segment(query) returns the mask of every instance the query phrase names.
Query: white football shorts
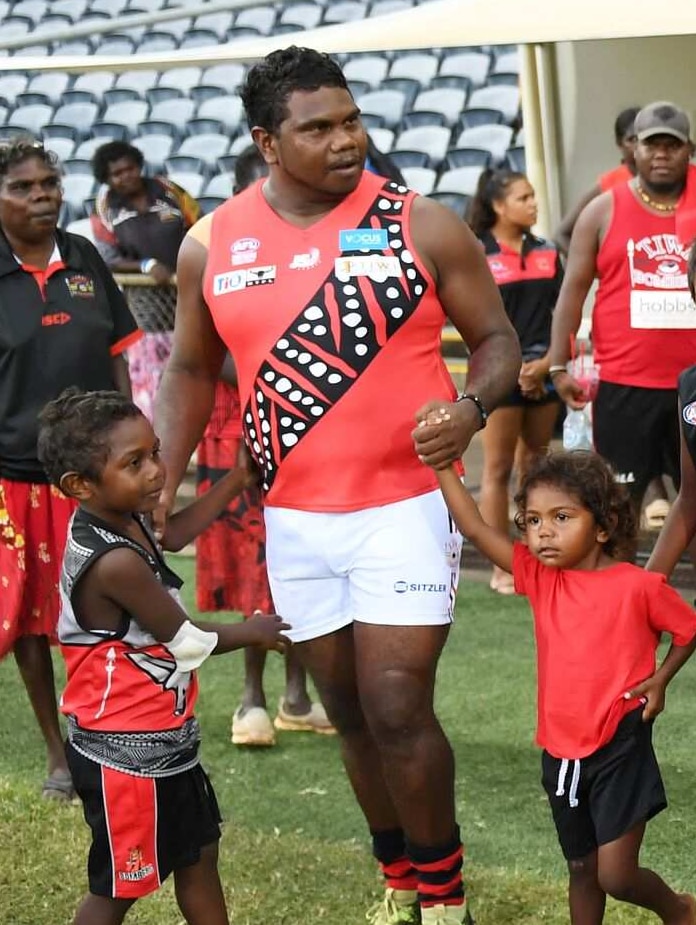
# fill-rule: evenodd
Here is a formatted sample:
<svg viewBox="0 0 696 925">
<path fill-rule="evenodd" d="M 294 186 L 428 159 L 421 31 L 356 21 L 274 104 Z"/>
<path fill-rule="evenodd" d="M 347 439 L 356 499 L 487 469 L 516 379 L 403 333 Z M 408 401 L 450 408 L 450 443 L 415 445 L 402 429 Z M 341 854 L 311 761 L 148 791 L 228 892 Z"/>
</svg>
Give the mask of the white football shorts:
<svg viewBox="0 0 696 925">
<path fill-rule="evenodd" d="M 425 494 L 383 506 L 347 513 L 316 513 L 276 507 L 265 507 L 267 538 L 267 565 L 275 609 L 292 627 L 287 636 L 298 643 L 330 633 L 354 622 L 389 625 L 438 625 L 452 622 L 460 567 L 461 537 L 451 519 L 439 489 Z"/>
</svg>

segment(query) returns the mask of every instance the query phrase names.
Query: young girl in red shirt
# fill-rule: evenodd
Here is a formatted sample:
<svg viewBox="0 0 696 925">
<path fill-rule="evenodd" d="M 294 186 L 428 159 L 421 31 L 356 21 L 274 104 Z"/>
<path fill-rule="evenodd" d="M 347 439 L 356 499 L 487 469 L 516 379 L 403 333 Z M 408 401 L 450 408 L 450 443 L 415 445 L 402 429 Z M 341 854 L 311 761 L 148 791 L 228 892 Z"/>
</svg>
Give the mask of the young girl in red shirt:
<svg viewBox="0 0 696 925">
<path fill-rule="evenodd" d="M 513 573 L 516 593 L 528 595 L 534 616 L 538 671 L 538 709 L 537 742 L 543 749 L 541 774 L 568 869 L 571 925 L 601 925 L 607 895 L 651 910 L 669 925 L 695 925 L 696 901 L 690 894 L 674 892 L 657 874 L 639 865 L 640 850 L 647 821 L 666 807 L 666 797 L 652 743 L 652 723 L 664 707 L 666 686 L 696 648 L 696 614 L 662 576 L 619 559 L 635 538 L 636 522 L 630 499 L 605 462 L 593 453 L 565 452 L 539 457 L 527 472 L 515 500 L 518 507 L 516 522 L 526 542 L 512 542 L 506 534 L 487 525 L 453 467 L 438 472 L 442 491 L 457 526 L 496 566 Z M 673 644 L 657 669 L 656 652 L 662 631 L 671 634 Z"/>
</svg>

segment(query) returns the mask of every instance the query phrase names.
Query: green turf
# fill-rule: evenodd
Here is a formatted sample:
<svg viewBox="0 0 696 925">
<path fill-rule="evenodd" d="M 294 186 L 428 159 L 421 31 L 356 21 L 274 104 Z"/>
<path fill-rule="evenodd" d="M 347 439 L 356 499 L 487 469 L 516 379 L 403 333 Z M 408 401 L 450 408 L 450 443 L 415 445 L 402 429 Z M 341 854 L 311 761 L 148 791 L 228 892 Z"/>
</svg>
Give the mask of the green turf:
<svg viewBox="0 0 696 925">
<path fill-rule="evenodd" d="M 458 619 L 440 666 L 437 708 L 456 752 L 458 811 L 468 851 L 467 873 L 479 925 L 567 924 L 564 868 L 539 782 L 539 755 L 532 743 L 534 716 L 534 661 L 530 619 L 525 600 L 495 596 L 484 585 L 464 582 L 459 596 Z M 242 658 L 235 654 L 209 660 L 202 671 L 198 714 L 203 728 L 203 761 L 212 778 L 227 822 L 221 848 L 221 873 L 235 925 L 311 925 L 314 921 L 343 925 L 364 924 L 364 911 L 380 894 L 364 825 L 341 769 L 336 740 L 316 735 L 281 733 L 275 750 L 240 750 L 229 745 L 228 725 L 241 688 Z M 12 659 L 0 664 L 0 843 L 4 857 L 0 870 L 0 924 L 5 925 L 65 925 L 84 890 L 88 837 L 79 806 L 65 807 L 43 802 L 38 795 L 43 768 L 42 746 Z M 656 727 L 656 744 L 672 806 L 650 825 L 643 858 L 679 889 L 694 888 L 692 848 L 696 825 L 690 802 L 696 768 L 692 706 L 696 698 L 696 663 L 686 667 L 669 692 L 667 711 Z M 179 925 L 182 921 L 169 883 L 159 894 L 138 903 L 126 920 L 141 925 Z M 611 902 L 605 920 L 611 925 L 655 922 L 655 917 Z M 271 655 L 267 671 L 268 703 L 275 704 L 282 687 L 282 659 Z M 192 561 L 181 558 L 174 565 L 187 581 L 188 601 L 191 605 Z"/>
</svg>

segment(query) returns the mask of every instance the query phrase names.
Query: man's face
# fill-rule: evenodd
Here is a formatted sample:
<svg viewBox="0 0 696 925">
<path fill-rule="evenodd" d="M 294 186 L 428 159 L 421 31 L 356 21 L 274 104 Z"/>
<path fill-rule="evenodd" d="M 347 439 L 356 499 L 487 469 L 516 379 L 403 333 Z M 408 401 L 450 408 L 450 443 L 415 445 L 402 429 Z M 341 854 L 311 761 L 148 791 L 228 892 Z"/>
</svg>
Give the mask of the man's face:
<svg viewBox="0 0 696 925">
<path fill-rule="evenodd" d="M 55 169 L 45 164 L 41 158 L 30 157 L 26 160 L 10 168 L 0 186 L 0 223 L 8 237 L 30 242 L 43 240 L 55 230 L 62 201 L 60 176 Z"/>
<path fill-rule="evenodd" d="M 286 177 L 297 185 L 305 187 L 310 197 L 312 192 L 326 195 L 330 198 L 343 198 L 355 189 L 362 175 L 367 147 L 367 137 L 360 119 L 360 112 L 349 92 L 343 88 L 323 87 L 315 91 L 294 91 L 287 100 L 286 117 L 275 134 L 265 133 L 262 143 L 267 162 L 278 166 Z"/>
<path fill-rule="evenodd" d="M 140 166 L 131 157 L 125 156 L 109 163 L 108 168 L 107 181 L 108 185 L 114 192 L 123 196 L 135 195 L 140 192 L 143 183 Z"/>
<path fill-rule="evenodd" d="M 691 153 L 691 145 L 667 134 L 658 134 L 637 142 L 635 150 L 635 160 L 638 175 L 643 182 L 656 191 L 668 193 L 678 188 L 684 183 Z"/>
</svg>

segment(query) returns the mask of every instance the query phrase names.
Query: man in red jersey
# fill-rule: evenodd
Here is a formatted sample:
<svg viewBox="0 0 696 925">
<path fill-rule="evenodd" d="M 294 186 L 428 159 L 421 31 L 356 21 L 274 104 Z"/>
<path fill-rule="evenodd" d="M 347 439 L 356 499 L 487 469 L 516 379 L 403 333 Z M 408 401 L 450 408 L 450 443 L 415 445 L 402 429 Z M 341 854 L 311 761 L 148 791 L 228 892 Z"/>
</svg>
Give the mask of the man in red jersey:
<svg viewBox="0 0 696 925">
<path fill-rule="evenodd" d="M 346 770 L 372 833 L 374 850 L 385 874 L 387 893 L 369 917 L 375 923 L 435 922 L 456 925 L 469 920 L 461 876 L 462 848 L 455 817 L 453 754 L 433 710 L 434 673 L 451 624 L 461 547 L 430 469 L 459 459 L 495 404 L 514 387 L 520 365 L 519 347 L 480 247 L 455 213 L 364 169 L 367 136 L 339 65 L 316 51 L 295 47 L 275 52 L 250 70 L 242 95 L 253 137 L 269 168 L 269 174 L 195 225 L 183 243 L 178 265 L 179 295 L 174 349 L 160 392 L 157 424 L 169 473 L 161 507 L 168 507 L 209 414 L 216 379 L 226 347 L 237 367 L 246 441 L 261 470 L 265 492 L 269 578 L 278 611 L 297 623 L 293 640 L 341 737 Z M 471 351 L 466 394 L 458 399 L 440 355 L 441 327 L 449 316 Z M 441 424 L 425 424 L 427 412 L 444 407 Z"/>
<path fill-rule="evenodd" d="M 583 303 L 595 275 L 600 279 L 592 317 L 593 345 L 600 372 L 600 389 L 594 403 L 594 439 L 596 449 L 612 464 L 619 480 L 625 482 L 638 508 L 650 480 L 665 471 L 679 484 L 679 440 L 677 410 L 677 377 L 692 362 L 696 352 L 696 306 L 689 294 L 686 265 L 693 232 L 687 229 L 686 215 L 693 215 L 695 190 L 688 162 L 692 152 L 689 120 L 685 112 L 669 102 L 656 102 L 641 110 L 635 120 L 637 176 L 627 184 L 620 185 L 594 199 L 580 216 L 573 235 L 565 278 L 554 315 L 549 369 L 558 393 L 573 408 L 582 407 L 585 401 L 581 385 L 565 371 L 571 340 L 581 321 Z"/>
</svg>

